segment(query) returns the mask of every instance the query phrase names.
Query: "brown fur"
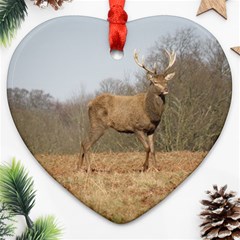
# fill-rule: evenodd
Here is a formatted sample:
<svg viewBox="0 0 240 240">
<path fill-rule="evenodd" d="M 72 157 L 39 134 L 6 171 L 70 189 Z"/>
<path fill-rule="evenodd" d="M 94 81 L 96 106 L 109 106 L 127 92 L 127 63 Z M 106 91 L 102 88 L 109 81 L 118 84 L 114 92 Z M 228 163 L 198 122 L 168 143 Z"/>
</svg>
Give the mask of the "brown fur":
<svg viewBox="0 0 240 240">
<path fill-rule="evenodd" d="M 100 122 L 103 128 L 108 128 L 110 127 L 120 132 L 134 133 L 137 130 L 143 131 L 147 133 L 155 130 L 156 126 L 156 122 L 159 122 L 163 103 L 162 99 L 157 96 L 152 99 L 146 93 L 142 93 L 134 96 L 116 96 L 108 94 L 103 94 L 97 97 L 89 103 L 89 117 L 91 126 L 99 125 Z M 157 106 L 159 111 L 154 111 Z"/>
</svg>

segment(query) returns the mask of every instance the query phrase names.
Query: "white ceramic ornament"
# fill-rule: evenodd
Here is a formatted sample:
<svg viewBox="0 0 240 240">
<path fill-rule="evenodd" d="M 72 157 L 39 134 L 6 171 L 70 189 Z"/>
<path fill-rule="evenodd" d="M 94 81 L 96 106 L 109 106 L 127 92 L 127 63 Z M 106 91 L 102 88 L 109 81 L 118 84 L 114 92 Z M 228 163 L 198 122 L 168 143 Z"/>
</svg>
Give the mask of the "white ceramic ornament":
<svg viewBox="0 0 240 240">
<path fill-rule="evenodd" d="M 120 60 L 114 60 L 109 52 L 108 33 L 108 21 L 86 17 L 71 16 L 53 19 L 42 24 L 29 33 L 16 49 L 10 64 L 8 78 L 8 100 L 13 119 L 24 142 L 39 163 L 63 186 L 82 202 L 103 216 L 116 223 L 125 223 L 133 220 L 160 202 L 196 169 L 210 150 L 222 131 L 228 112 L 231 99 L 231 74 L 228 62 L 221 47 L 213 35 L 195 23 L 186 19 L 172 16 L 159 16 L 146 18 L 127 23 L 128 35 L 124 51 L 124 57 Z"/>
</svg>

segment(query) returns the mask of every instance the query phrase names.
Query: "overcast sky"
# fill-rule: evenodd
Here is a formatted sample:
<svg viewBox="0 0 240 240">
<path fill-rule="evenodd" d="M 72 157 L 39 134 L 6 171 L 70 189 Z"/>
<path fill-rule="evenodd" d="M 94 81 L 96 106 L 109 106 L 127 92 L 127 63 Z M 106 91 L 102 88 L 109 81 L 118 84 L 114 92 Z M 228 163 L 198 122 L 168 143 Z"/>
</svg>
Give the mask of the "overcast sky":
<svg viewBox="0 0 240 240">
<path fill-rule="evenodd" d="M 108 22 L 103 20 L 88 17 L 70 16 L 53 19 L 42 24 L 36 28 L 24 39 L 15 52 L 9 68 L 8 83 L 8 87 L 15 87 L 24 88 L 29 90 L 36 89 L 40 89 L 60 100 L 65 100 L 80 91 L 81 87 L 85 88 L 87 92 L 92 92 L 97 89 L 100 81 L 109 77 L 122 79 L 125 74 L 129 74 L 134 82 L 134 73 L 139 70 L 134 61 L 133 56 L 134 49 L 138 49 L 142 55 L 148 51 L 148 50 L 160 37 L 170 33 L 174 33 L 177 29 L 185 27 L 196 27 L 200 35 L 208 37 L 212 35 L 208 32 L 198 25 L 186 19 L 177 17 L 165 16 L 151 17 L 133 21 L 128 23 L 128 35 L 126 44 L 124 50 L 125 55 L 123 59 L 119 61 L 113 60 L 109 53 L 108 34 Z"/>
</svg>

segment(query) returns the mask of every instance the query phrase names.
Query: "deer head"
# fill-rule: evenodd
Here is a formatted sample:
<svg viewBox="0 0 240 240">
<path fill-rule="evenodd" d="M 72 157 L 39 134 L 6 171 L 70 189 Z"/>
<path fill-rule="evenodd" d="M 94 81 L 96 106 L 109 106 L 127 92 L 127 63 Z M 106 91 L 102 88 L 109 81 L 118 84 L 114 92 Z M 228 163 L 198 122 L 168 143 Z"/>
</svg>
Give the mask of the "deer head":
<svg viewBox="0 0 240 240">
<path fill-rule="evenodd" d="M 134 58 L 136 63 L 147 72 L 147 79 L 151 81 L 152 85 L 153 83 L 155 87 L 159 89 L 161 93 L 165 95 L 168 94 L 168 81 L 172 79 L 174 77 L 175 73 L 176 72 L 168 73 L 168 70 L 172 67 L 176 60 L 176 54 L 174 51 L 171 53 L 166 50 L 165 50 L 168 57 L 169 61 L 168 65 L 163 72 L 163 73 L 158 74 L 157 69 L 157 65 L 158 64 L 154 63 L 153 70 L 149 69 L 144 63 L 144 57 L 142 57 L 142 59 L 141 64 L 139 60 L 137 51 L 135 49 L 134 54 Z"/>
</svg>

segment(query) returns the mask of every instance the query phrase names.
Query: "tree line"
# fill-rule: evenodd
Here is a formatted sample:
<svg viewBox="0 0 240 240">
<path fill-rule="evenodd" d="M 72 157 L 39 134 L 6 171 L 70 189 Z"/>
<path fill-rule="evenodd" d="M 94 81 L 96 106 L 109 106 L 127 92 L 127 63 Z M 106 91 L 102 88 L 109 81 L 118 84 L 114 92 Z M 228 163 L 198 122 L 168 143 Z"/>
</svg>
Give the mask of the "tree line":
<svg viewBox="0 0 240 240">
<path fill-rule="evenodd" d="M 226 119 L 231 99 L 231 75 L 230 68 L 223 50 L 215 39 L 199 37 L 195 28 L 179 29 L 175 34 L 159 38 L 150 49 L 145 62 L 151 66 L 157 61 L 159 71 L 167 65 L 167 58 L 164 53 L 164 49 L 177 51 L 177 58 L 174 68 L 176 74 L 169 84 L 170 92 L 166 99 L 166 107 L 156 134 L 156 151 L 208 151 L 219 136 Z M 79 94 L 64 102 L 57 101 L 49 94 L 41 90 L 35 90 L 29 91 L 25 89 L 13 88 L 8 88 L 8 96 L 9 104 L 16 126 L 30 150 L 35 154 L 39 153 L 58 154 L 71 154 L 79 152 L 80 142 L 87 133 L 88 125 L 87 104 L 89 100 L 102 93 L 108 93 L 122 95 L 132 95 L 147 91 L 149 83 L 143 70 L 136 73 L 135 82 L 127 77 L 123 79 L 114 79 L 110 77 L 101 81 L 98 89 L 95 93 L 87 94 L 81 88 Z M 94 151 L 142 151 L 142 146 L 133 135 L 120 134 L 110 129 L 94 147 Z"/>
</svg>

